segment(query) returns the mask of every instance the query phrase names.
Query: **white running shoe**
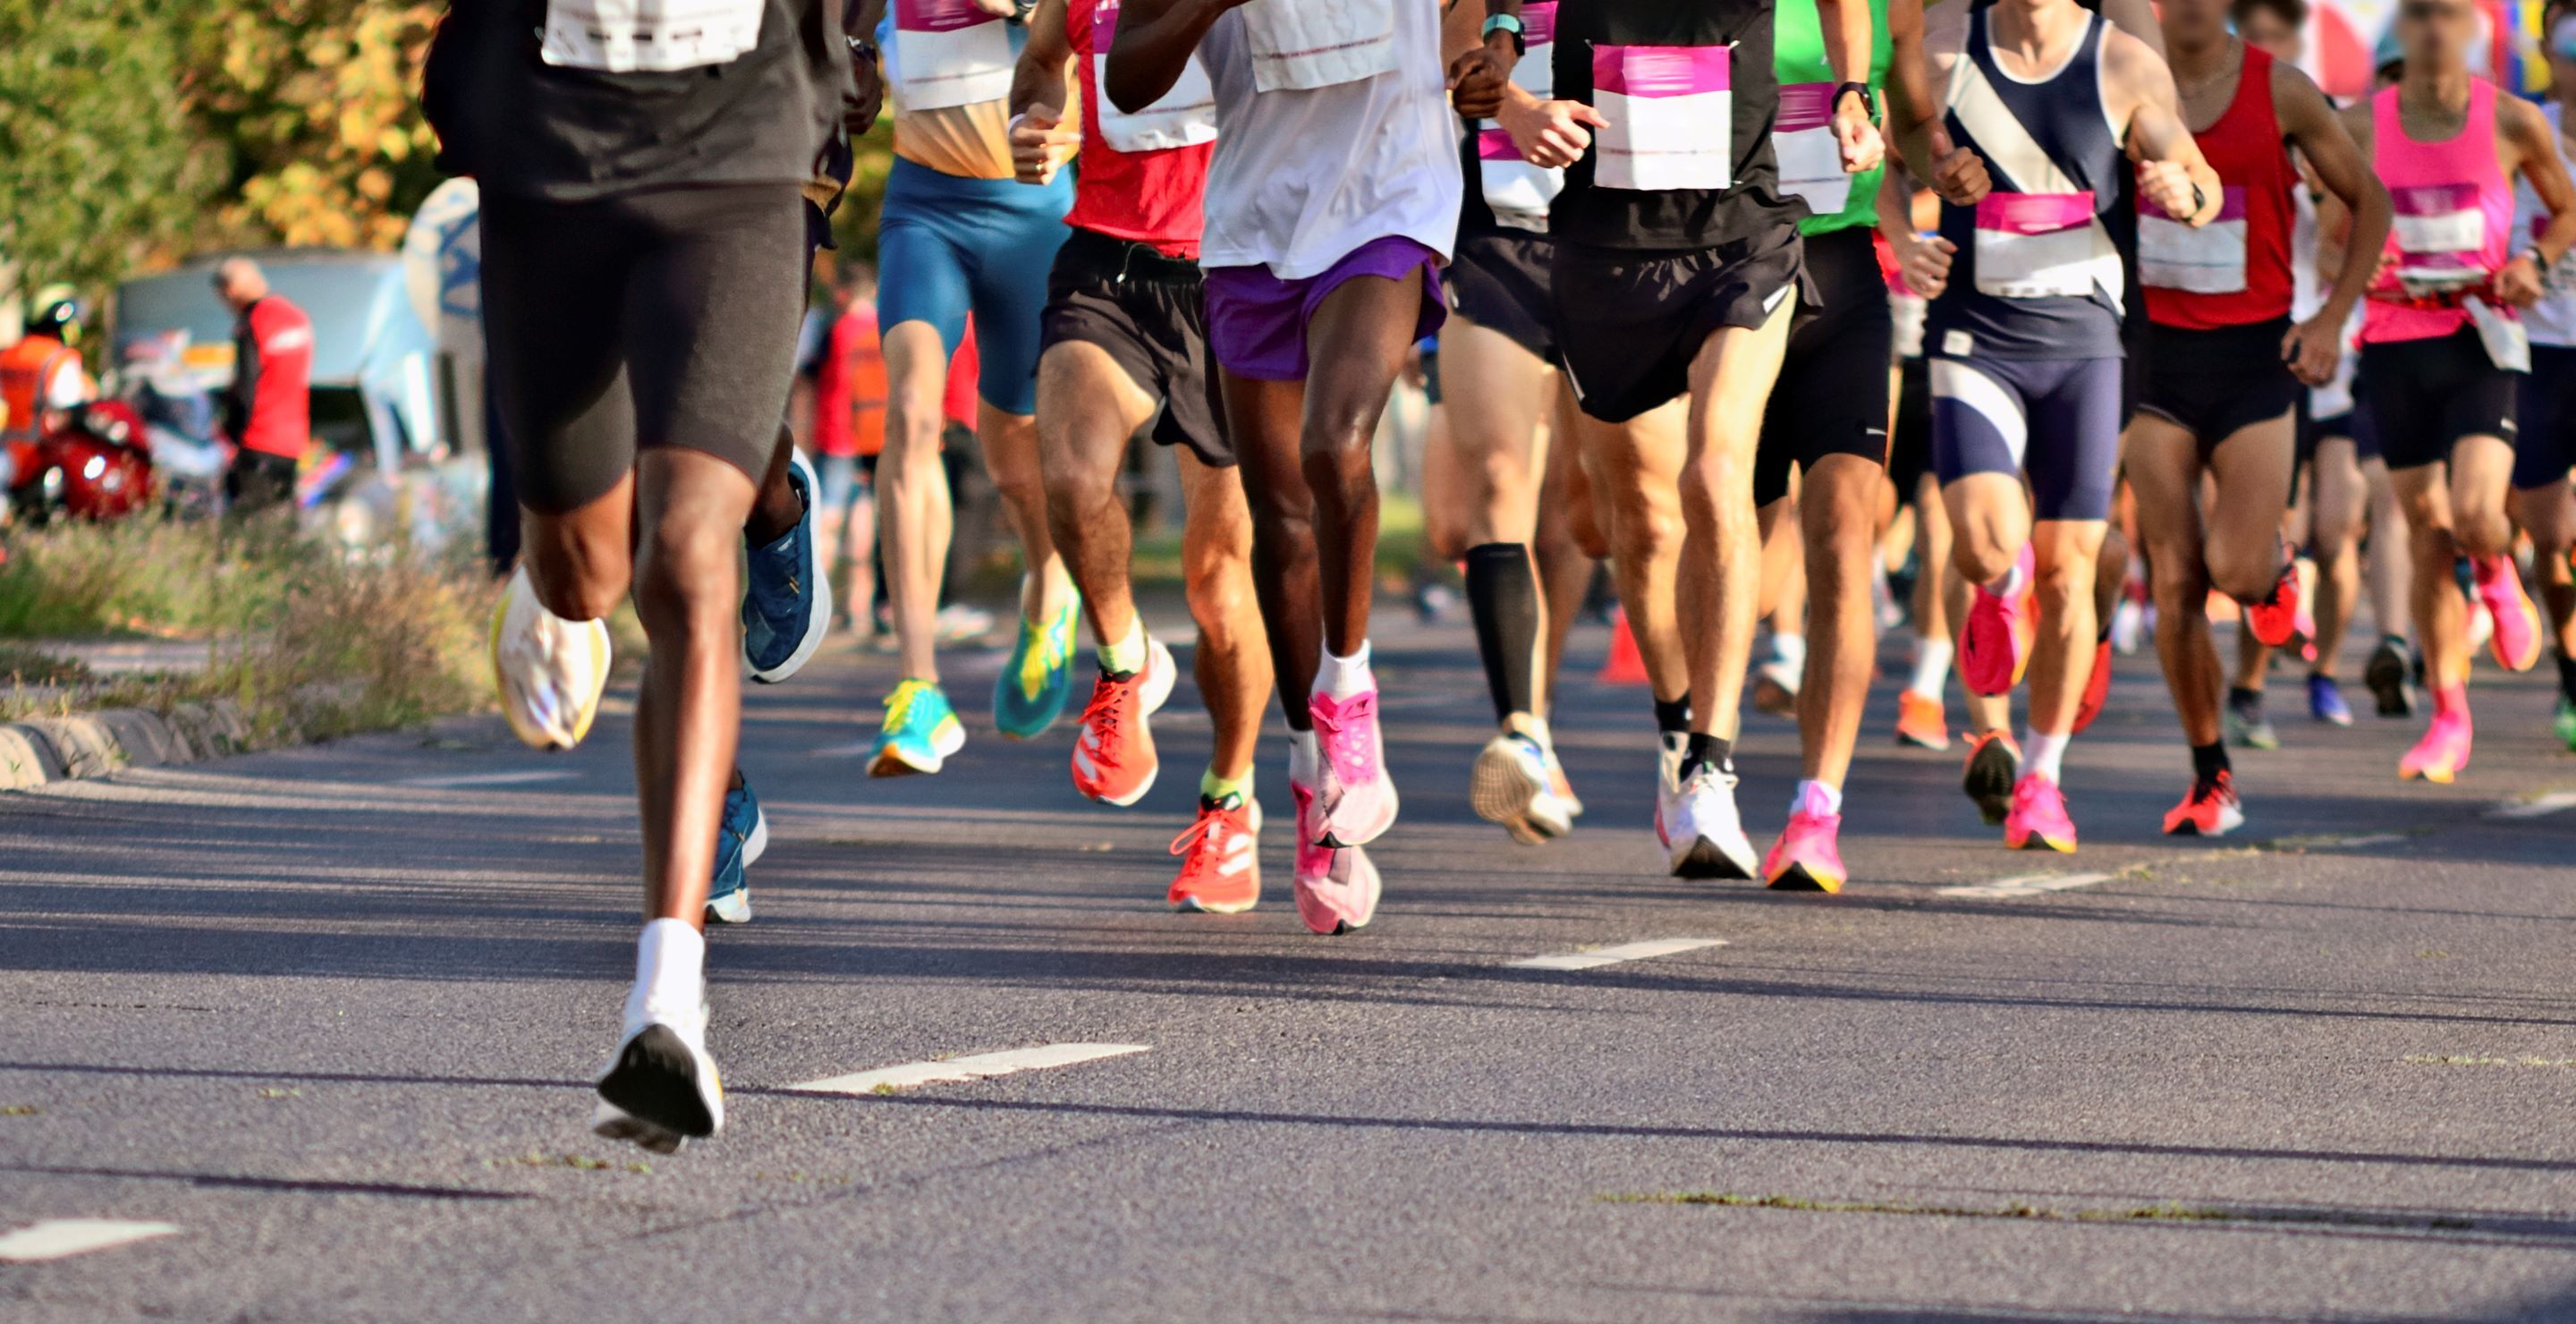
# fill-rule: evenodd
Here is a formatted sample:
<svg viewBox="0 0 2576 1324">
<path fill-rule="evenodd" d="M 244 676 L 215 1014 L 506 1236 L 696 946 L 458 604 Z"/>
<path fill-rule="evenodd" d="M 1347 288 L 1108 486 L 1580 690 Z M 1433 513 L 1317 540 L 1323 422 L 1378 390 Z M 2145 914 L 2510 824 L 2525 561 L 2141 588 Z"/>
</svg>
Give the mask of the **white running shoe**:
<svg viewBox="0 0 2576 1324">
<path fill-rule="evenodd" d="M 1669 848 L 1672 839 L 1670 826 L 1675 820 L 1679 807 L 1680 785 L 1679 771 L 1687 753 L 1687 734 L 1679 732 L 1662 732 L 1659 738 L 1657 791 L 1654 826 L 1661 844 Z"/>
<path fill-rule="evenodd" d="M 1752 698 L 1757 711 L 1778 716 L 1795 716 L 1799 692 L 1803 677 L 1803 661 L 1793 661 L 1784 657 L 1776 657 L 1761 664 L 1756 670 Z"/>
<path fill-rule="evenodd" d="M 1734 794 L 1737 778 L 1705 765 L 1695 770 L 1679 789 L 1676 809 L 1669 819 L 1668 849 L 1672 875 L 1689 879 L 1751 879 L 1757 877 L 1757 856 L 1742 826 Z"/>
<path fill-rule="evenodd" d="M 1471 770 L 1470 801 L 1479 816 L 1503 826 L 1520 844 L 1533 845 L 1571 833 L 1571 814 L 1558 796 L 1544 745 L 1532 736 L 1510 731 L 1496 736 L 1480 753 Z"/>
<path fill-rule="evenodd" d="M 584 738 L 596 715 L 609 678 L 612 642 L 605 621 L 573 622 L 552 614 L 538 600 L 524 565 L 515 571 L 495 611 L 491 647 L 495 681 L 504 715 L 514 733 L 529 746 L 542 750 L 572 749 Z"/>
<path fill-rule="evenodd" d="M 722 1086 L 717 1068 L 703 1045 L 706 1013 L 702 1006 L 695 1014 L 643 1013 L 630 1005 L 626 1034 L 596 1083 L 598 1098 L 592 1117 L 592 1130 L 605 1138 L 630 1141 L 658 1153 L 674 1153 L 689 1139 L 702 1139 L 717 1133 L 723 1125 Z"/>
<path fill-rule="evenodd" d="M 1542 742 L 1545 748 L 1545 762 L 1550 778 L 1551 788 L 1569 820 L 1581 818 L 1585 812 L 1584 802 L 1575 792 L 1550 740 Z"/>
<path fill-rule="evenodd" d="M 2111 623 L 2111 638 L 2115 651 L 2123 656 L 2137 654 L 2148 642 L 2148 613 L 2145 605 L 2123 594 L 2114 607 Z"/>
</svg>

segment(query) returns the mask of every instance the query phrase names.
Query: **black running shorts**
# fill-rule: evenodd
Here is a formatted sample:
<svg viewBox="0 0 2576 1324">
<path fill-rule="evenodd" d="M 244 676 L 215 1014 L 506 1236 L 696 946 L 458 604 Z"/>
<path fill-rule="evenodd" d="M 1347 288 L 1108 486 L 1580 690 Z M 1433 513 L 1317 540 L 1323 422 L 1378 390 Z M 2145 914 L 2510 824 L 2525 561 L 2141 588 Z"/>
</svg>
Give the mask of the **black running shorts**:
<svg viewBox="0 0 2576 1324">
<path fill-rule="evenodd" d="M 1932 471 L 1931 408 L 1928 359 L 1918 356 L 1902 360 L 1895 423 L 1889 446 L 1888 475 L 1900 501 L 1910 502 L 1916 498 L 1921 478 Z"/>
<path fill-rule="evenodd" d="M 2520 435 L 2514 438 L 2516 457 L 2513 485 L 2523 491 L 2567 483 L 2571 468 L 2576 468 L 2576 347 L 2534 345 L 2531 349 L 2531 371 L 2520 378 L 2518 407 Z"/>
<path fill-rule="evenodd" d="M 2203 458 L 2243 428 L 2294 414 L 2307 392 L 2281 357 L 2281 345 L 2291 326 L 2288 318 L 2214 330 L 2153 326 L 2137 409 L 2192 432 Z"/>
<path fill-rule="evenodd" d="M 2465 437 L 2484 435 L 2515 442 L 2517 421 L 2515 374 L 2495 366 L 2474 328 L 2464 327 L 2449 336 L 2414 340 L 2363 343 L 2356 393 L 2360 408 L 2370 411 L 2389 470 L 2398 471 L 2447 461 L 2454 444 Z"/>
<path fill-rule="evenodd" d="M 1817 303 L 1801 261 L 1801 246 L 1794 225 L 1780 225 L 1763 237 L 1679 252 L 1650 252 L 1595 248 L 1561 239 L 1554 241 L 1551 272 L 1556 336 L 1566 370 L 1585 414 L 1608 423 L 1626 422 L 1687 393 L 1691 364 L 1709 335 L 1722 328 L 1763 326 L 1785 298 Z"/>
<path fill-rule="evenodd" d="M 1755 504 L 1763 507 L 1788 495 L 1792 465 L 1805 472 L 1827 455 L 1850 454 L 1883 466 L 1887 461 L 1894 320 L 1885 279 L 1878 267 L 1868 227 L 1854 227 L 1804 239 L 1805 266 L 1822 306 L 1802 306 L 1793 323 L 1782 367 L 1765 413 L 1752 481 Z"/>
<path fill-rule="evenodd" d="M 1151 246 L 1076 227 L 1057 252 L 1048 279 L 1048 301 L 1041 317 L 1040 355 L 1060 342 L 1081 342 L 1101 348 L 1141 388 L 1164 404 L 1151 434 L 1159 445 L 1185 445 L 1210 467 L 1233 467 L 1238 460 L 1225 431 L 1218 378 L 1209 350 L 1201 269 L 1195 260 L 1165 256 Z"/>
<path fill-rule="evenodd" d="M 495 192 L 484 196 L 481 286 L 488 375 L 521 505 L 543 513 L 564 513 L 597 500 L 633 469 L 639 448 L 678 446 L 714 455 L 760 482 L 781 438 L 780 421 L 794 373 L 797 330 L 807 295 L 805 203 L 795 183 L 665 188 L 579 202 L 553 202 Z"/>
<path fill-rule="evenodd" d="M 1552 366 L 1558 361 L 1550 297 L 1550 240 L 1541 234 L 1497 228 L 1460 234 L 1442 280 L 1454 311 L 1479 326 L 1500 333 Z"/>
</svg>

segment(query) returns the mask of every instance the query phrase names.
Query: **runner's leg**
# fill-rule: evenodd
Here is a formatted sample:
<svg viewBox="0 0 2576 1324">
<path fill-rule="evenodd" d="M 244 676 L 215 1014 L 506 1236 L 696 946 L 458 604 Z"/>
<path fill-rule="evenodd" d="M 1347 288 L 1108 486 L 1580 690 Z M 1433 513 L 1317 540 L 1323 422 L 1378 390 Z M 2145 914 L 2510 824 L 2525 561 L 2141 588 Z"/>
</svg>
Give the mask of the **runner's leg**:
<svg viewBox="0 0 2576 1324">
<path fill-rule="evenodd" d="M 1356 657 L 1367 642 L 1379 514 L 1379 496 L 1372 464 L 1372 439 L 1421 315 L 1424 288 L 1419 272 L 1398 278 L 1363 275 L 1346 279 L 1319 300 L 1305 329 L 1308 343 L 1315 348 L 1304 387 L 1299 435 L 1300 468 L 1312 498 L 1324 647 L 1335 657 Z"/>
<path fill-rule="evenodd" d="M 880 546 L 904 678 L 938 684 L 935 622 L 955 516 L 940 444 L 945 422 L 943 402 L 950 354 L 962 330 L 962 321 L 954 332 L 918 320 L 889 327 L 881 340 L 888 376 L 887 434 L 878 469 Z M 916 278 L 932 279 L 936 273 L 922 270 Z"/>
<path fill-rule="evenodd" d="M 1681 491 L 1686 538 L 1683 548 L 1684 574 L 1705 590 L 1685 595 L 1679 605 L 1690 678 L 1688 691 L 1695 699 L 1692 734 L 1731 744 L 1738 730 L 1743 684 L 1757 618 L 1761 541 L 1751 496 L 1753 463 L 1763 411 L 1781 364 L 1796 301 L 1783 298 L 1765 325 L 1756 329 L 1722 327 L 1712 331 L 1694 357 Z"/>
</svg>

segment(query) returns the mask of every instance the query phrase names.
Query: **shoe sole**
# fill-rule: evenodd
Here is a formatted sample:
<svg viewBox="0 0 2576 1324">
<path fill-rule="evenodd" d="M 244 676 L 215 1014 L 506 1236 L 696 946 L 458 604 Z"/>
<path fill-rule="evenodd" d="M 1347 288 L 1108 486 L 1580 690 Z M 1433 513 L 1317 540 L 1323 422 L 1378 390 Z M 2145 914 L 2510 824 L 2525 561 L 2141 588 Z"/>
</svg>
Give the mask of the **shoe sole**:
<svg viewBox="0 0 2576 1324">
<path fill-rule="evenodd" d="M 1778 876 L 1772 879 L 1767 885 L 1770 890 L 1830 894 L 1838 894 L 1843 884 L 1842 880 L 1831 875 L 1813 873 L 1802 863 L 1792 863 Z"/>
<path fill-rule="evenodd" d="M 1505 827 L 1516 842 L 1526 845 L 1538 845 L 1558 834 L 1530 814 L 1530 809 L 1546 788 L 1532 784 L 1520 769 L 1518 760 L 1508 751 L 1488 746 L 1472 764 L 1469 792 L 1471 806 L 1480 817 Z"/>
<path fill-rule="evenodd" d="M 1193 894 L 1171 901 L 1172 908 L 1177 912 L 1228 915 L 1246 913 L 1257 907 L 1258 895 L 1239 904 L 1229 904 L 1213 903 L 1200 896 Z"/>
<path fill-rule="evenodd" d="M 779 684 L 793 677 L 812 659 L 828 636 L 833 617 L 830 580 L 818 561 L 813 573 L 815 609 L 808 614 L 807 628 L 786 660 L 773 668 L 762 670 L 753 663 L 746 652 L 745 664 L 753 682 L 764 684 Z"/>
<path fill-rule="evenodd" d="M 2010 811 L 2012 785 L 2018 774 L 2018 760 L 1997 740 L 1978 749 L 1965 769 L 1962 789 L 1977 805 L 1987 826 L 2001 826 Z"/>
<path fill-rule="evenodd" d="M 627 1113 L 603 1099 L 596 1102 L 592 1123 L 592 1131 L 603 1138 L 635 1144 L 653 1153 L 667 1155 L 678 1153 L 686 1143 L 685 1137 Z"/>
<path fill-rule="evenodd" d="M 962 750 L 965 741 L 964 728 L 960 725 L 952 728 L 953 735 L 934 738 L 934 757 L 926 766 L 910 761 L 898 747 L 888 746 L 877 753 L 869 766 L 870 776 L 880 778 L 910 775 L 935 775 L 943 769 L 945 760 Z"/>
<path fill-rule="evenodd" d="M 2213 838 L 2223 837 L 2244 825 L 2244 819 L 2240 811 L 2231 818 L 2223 815 L 2215 828 L 2205 831 L 2195 822 L 2186 821 L 2166 829 L 2165 835 L 2180 837 Z"/>
<path fill-rule="evenodd" d="M 746 839 L 742 856 L 742 866 L 746 869 L 757 862 L 765 852 L 769 843 L 769 829 L 764 809 L 757 810 L 754 827 Z M 746 888 L 735 894 L 745 896 L 743 908 L 738 917 L 722 914 L 713 899 L 707 904 L 704 914 L 706 921 L 713 924 L 734 925 L 749 923 L 753 917 L 748 901 Z"/>
<path fill-rule="evenodd" d="M 1394 789 L 1390 785 L 1386 798 L 1387 809 L 1379 823 L 1372 825 L 1371 829 L 1345 840 L 1334 831 L 1327 814 L 1318 816 L 1327 820 L 1323 832 L 1313 844 L 1324 849 L 1343 850 L 1361 847 L 1372 843 L 1391 829 L 1398 816 L 1398 801 Z M 1382 779 L 1386 775 L 1382 769 L 1380 775 Z"/>
<path fill-rule="evenodd" d="M 597 1084 L 598 1096 L 638 1122 L 684 1138 L 704 1138 L 716 1133 L 717 1121 L 700 1092 L 696 1059 L 676 1033 L 661 1025 L 649 1025 L 624 1046 L 617 1062 Z"/>
<path fill-rule="evenodd" d="M 1687 849 L 1675 855 L 1671 862 L 1670 871 L 1673 877 L 1689 880 L 1753 880 L 1757 873 L 1705 838 L 1695 838 Z"/>
<path fill-rule="evenodd" d="M 2365 672 L 2365 684 L 2374 696 L 2378 716 L 2385 718 L 2413 716 L 2414 704 L 2407 687 L 2406 662 L 2392 654 L 2374 653 Z"/>
<path fill-rule="evenodd" d="M 1752 697 L 1757 711 L 1774 716 L 1795 716 L 1798 699 L 1797 693 L 1767 676 L 1757 678 Z"/>
<path fill-rule="evenodd" d="M 2065 854 L 2075 854 L 2078 848 L 2072 843 L 2061 843 L 2037 831 L 2027 832 L 2019 842 L 2007 840 L 2007 844 L 2010 849 L 2027 851 L 2044 850 Z"/>
<path fill-rule="evenodd" d="M 1938 752 L 1944 752 L 1951 747 L 1951 741 L 1945 737 L 1936 742 L 1914 733 L 1899 730 L 1895 735 L 1895 743 L 1900 747 L 1916 748 Z"/>
<path fill-rule="evenodd" d="M 2400 773 L 2401 781 L 2421 780 L 2433 784 L 2446 786 L 2453 784 L 2460 769 L 2452 768 L 2401 768 Z"/>
</svg>

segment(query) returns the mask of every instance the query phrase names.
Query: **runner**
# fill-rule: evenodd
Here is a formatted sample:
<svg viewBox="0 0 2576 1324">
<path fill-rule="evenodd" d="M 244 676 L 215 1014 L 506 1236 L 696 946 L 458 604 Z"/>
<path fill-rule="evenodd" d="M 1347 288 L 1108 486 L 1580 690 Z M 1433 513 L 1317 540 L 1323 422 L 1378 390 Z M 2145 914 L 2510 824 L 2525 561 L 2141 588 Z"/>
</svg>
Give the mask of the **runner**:
<svg viewBox="0 0 2576 1324">
<path fill-rule="evenodd" d="M 2158 653 L 2193 759 L 2190 791 L 2162 820 L 2167 834 L 2218 836 L 2242 825 L 2243 815 L 2221 729 L 2221 664 L 2211 638 L 2206 600 L 2213 587 L 2245 605 L 2245 630 L 2267 647 L 2288 642 L 2298 622 L 2299 580 L 2281 536 L 2296 469 L 2298 401 L 2304 388 L 2329 382 L 2341 356 L 2341 334 L 2371 275 L 2366 267 L 2348 264 L 2319 309 L 2293 324 L 2295 196 L 2302 184 L 2292 148 L 2354 216 L 2353 242 L 2375 252 L 2390 223 L 2388 199 L 2322 93 L 2300 70 L 2229 34 L 2229 0 L 2165 0 L 2162 27 L 2185 122 L 2221 183 L 2222 203 L 2215 222 L 2197 229 L 2146 210 L 2140 217 L 2140 257 L 2151 325 L 2147 378 L 2123 448 L 2156 603 Z"/>
<path fill-rule="evenodd" d="M 442 138 L 441 166 L 482 183 L 484 317 L 493 389 L 526 519 L 525 558 L 500 612 L 495 653 L 515 727 L 538 741 L 570 743 L 586 728 L 606 672 L 605 615 L 631 588 L 652 650 L 635 711 L 646 914 L 618 1047 L 598 1082 L 597 1131 L 666 1151 L 722 1127 L 722 1091 L 707 1049 L 702 925 L 738 732 L 745 603 L 736 575 L 741 539 L 751 541 L 755 605 L 769 605 L 763 564 L 780 545 L 811 547 L 781 428 L 805 287 L 802 185 L 842 107 L 851 61 L 820 0 L 741 0 L 692 12 L 686 30 L 627 10 L 556 0 L 539 42 L 528 42 L 515 5 L 455 4 L 441 23 L 425 75 L 423 107 Z M 818 632 L 829 605 L 802 579 L 784 597 Z"/>
<path fill-rule="evenodd" d="M 878 26 L 893 95 L 895 160 L 887 177 L 879 225 L 880 319 L 889 384 L 886 441 L 878 470 L 883 560 L 904 675 L 888 699 L 869 767 L 875 776 L 937 773 L 966 737 L 939 679 L 936 622 L 955 516 L 941 451 L 943 387 L 971 311 L 981 358 L 975 431 L 979 451 L 1021 545 L 1025 570 L 1016 643 L 995 684 L 992 716 L 1001 735 L 1026 740 L 1052 727 L 1070 697 L 1077 600 L 1048 534 L 1033 415 L 1041 316 L 1049 266 L 1067 231 L 1060 223 L 1073 199 L 1069 176 L 1035 189 L 1016 183 L 1004 107 L 1027 31 L 1010 0 L 894 0 L 892 18 L 879 24 L 889 0 L 857 0 L 857 21 Z"/>
<path fill-rule="evenodd" d="M 1951 137 L 1989 162 L 1996 192 L 1973 208 L 1944 201 L 1942 231 L 1957 265 L 1929 314 L 1936 456 L 1952 518 L 1955 564 L 1976 591 L 1962 628 L 1961 675 L 1971 692 L 2001 695 L 2031 663 L 2030 720 L 2004 825 L 2007 846 L 2074 850 L 2077 838 L 2060 789 L 2062 759 L 2096 662 L 2096 567 L 2112 499 L 2123 393 L 2121 324 L 2126 274 L 2114 233 L 2133 223 L 2120 212 L 2122 183 L 2136 160 L 2137 191 L 2147 204 L 2196 226 L 2214 219 L 2224 197 L 2179 119 L 2171 73 L 2146 43 L 2067 0 L 2003 0 L 1971 14 L 1963 55 L 1954 62 L 1947 104 Z M 2020 596 L 2034 589 L 2036 627 L 2025 636 Z"/>
<path fill-rule="evenodd" d="M 1439 269 L 1455 236 L 1461 186 L 1440 62 L 1440 12 L 1428 3 L 1315 7 L 1270 0 L 1134 0 L 1123 12 L 1101 87 L 1121 111 L 1144 111 L 1182 83 L 1196 54 L 1211 84 L 1220 138 L 1208 174 L 1202 257 L 1211 350 L 1223 374 L 1225 410 L 1254 517 L 1257 587 L 1291 735 L 1290 781 L 1299 814 L 1295 889 L 1303 922 L 1321 934 L 1364 928 L 1374 914 L 1380 878 L 1359 848 L 1393 825 L 1398 799 L 1384 764 L 1368 632 L 1378 517 L 1371 438 L 1410 347 L 1442 322 Z"/>
<path fill-rule="evenodd" d="M 2555 735 L 2572 750 L 2576 750 L 2576 583 L 2571 583 L 2570 546 L 2576 539 L 2576 498 L 2571 498 L 2570 469 L 2576 467 L 2576 263 L 2563 256 L 2550 270 L 2547 294 L 2524 312 L 2533 343 L 2531 372 L 2522 377 L 2514 483 L 2515 517 L 2533 541 L 2533 562 L 2550 622 L 2561 691 L 2554 715 Z M 2546 32 L 2552 99 L 2542 108 L 2562 158 L 2576 163 L 2576 142 L 2565 110 L 2576 97 L 2576 8 L 2563 2 L 2552 5 Z M 2545 233 L 2551 215 L 2526 175 L 2517 187 L 2517 232 L 2539 238 Z"/>
<path fill-rule="evenodd" d="M 1895 326 L 1896 404 L 1890 434 L 1888 476 L 1897 498 L 1915 511 L 1913 554 L 1915 573 L 1910 613 L 1914 642 L 1908 682 L 1898 696 L 1897 744 L 1943 752 L 1951 743 L 1945 696 L 1955 650 L 1950 600 L 1957 579 L 1950 569 L 1952 535 L 1932 460 L 1929 377 L 1923 335 L 1928 299 L 1946 286 L 1951 256 L 1937 243 L 1938 195 L 1916 189 L 1902 168 L 1890 168 L 1881 186 L 1878 215 L 1881 262 Z"/>
<path fill-rule="evenodd" d="M 2396 217 L 2381 275 L 2370 291 L 2362 337 L 2361 386 L 2408 517 L 2414 564 L 2413 605 L 2435 709 L 2427 734 L 2398 765 L 2401 778 L 2450 783 L 2469 761 L 2473 732 L 2466 694 L 2469 661 L 2466 604 L 2453 568 L 2465 556 L 2493 625 L 2493 656 L 2506 670 L 2529 670 L 2541 654 L 2541 624 L 2511 559 L 2506 499 L 2515 460 L 2515 374 L 2530 370 L 2528 341 L 2517 311 L 2541 297 L 2543 275 L 2576 241 L 2576 198 L 2551 125 L 2537 107 L 2507 96 L 2468 71 L 2468 50 L 2481 20 L 2472 0 L 2402 0 L 2395 27 L 2406 61 L 2399 83 L 2346 112 L 2346 122 L 2391 190 Z M 2515 228 L 2514 179 L 2526 179 L 2551 219 L 2533 239 Z"/>
<path fill-rule="evenodd" d="M 842 588 L 843 612 L 864 641 L 875 635 L 877 533 L 874 478 L 885 435 L 886 374 L 875 302 L 876 284 L 872 266 L 851 263 L 835 282 L 833 306 L 808 320 L 809 345 L 799 368 L 811 400 L 812 420 L 805 431 L 819 464 L 818 545 L 832 582 Z"/>
<path fill-rule="evenodd" d="M 1121 806 L 1137 803 L 1156 781 L 1160 761 L 1148 721 L 1175 685 L 1176 664 L 1165 644 L 1146 633 L 1128 582 L 1132 531 L 1117 481 L 1129 438 L 1151 422 L 1155 441 L 1176 449 L 1184 499 L 1183 560 L 1187 599 L 1199 631 L 1194 670 L 1214 728 L 1214 748 L 1200 781 L 1197 823 L 1173 843 L 1185 862 L 1166 896 L 1178 908 L 1230 914 L 1253 908 L 1260 893 L 1253 760 L 1273 675 L 1251 577 L 1252 522 L 1208 355 L 1199 257 L 1203 195 L 1216 127 L 1212 91 L 1197 65 L 1153 106 L 1132 115 L 1100 100 L 1096 80 L 1121 18 L 1120 0 L 1042 0 L 1012 90 L 1014 159 L 1023 183 L 1046 185 L 1073 148 L 1082 154 L 1069 238 L 1057 256 L 1043 326 L 1038 389 L 1039 446 L 1050 524 L 1087 609 L 1100 670 L 1071 759 L 1073 786 L 1090 799 Z M 1069 60 L 1078 89 L 1080 130 L 1064 128 Z"/>
<path fill-rule="evenodd" d="M 1732 752 L 1758 603 L 1759 534 L 1751 486 L 1763 402 L 1771 394 L 1796 308 L 1815 299 L 1801 266 L 1797 224 L 1806 209 L 1782 188 L 1770 133 L 1779 111 L 1770 0 L 1602 0 L 1559 10 L 1550 100 L 1527 105 L 1512 97 L 1501 120 L 1525 160 L 1568 173 L 1551 211 L 1556 336 L 1584 413 L 1625 606 L 1652 679 L 1662 743 L 1656 823 L 1677 876 L 1754 878 L 1758 864 L 1735 803 Z M 1817 0 L 1818 30 L 1834 80 L 1817 123 L 1845 175 L 1877 166 L 1881 150 L 1867 77 L 1872 37 L 1867 9 L 1846 0 Z M 1518 0 L 1488 0 L 1490 27 L 1517 23 Z M 1731 127 L 1725 139 L 1695 133 L 1712 116 Z"/>
</svg>

